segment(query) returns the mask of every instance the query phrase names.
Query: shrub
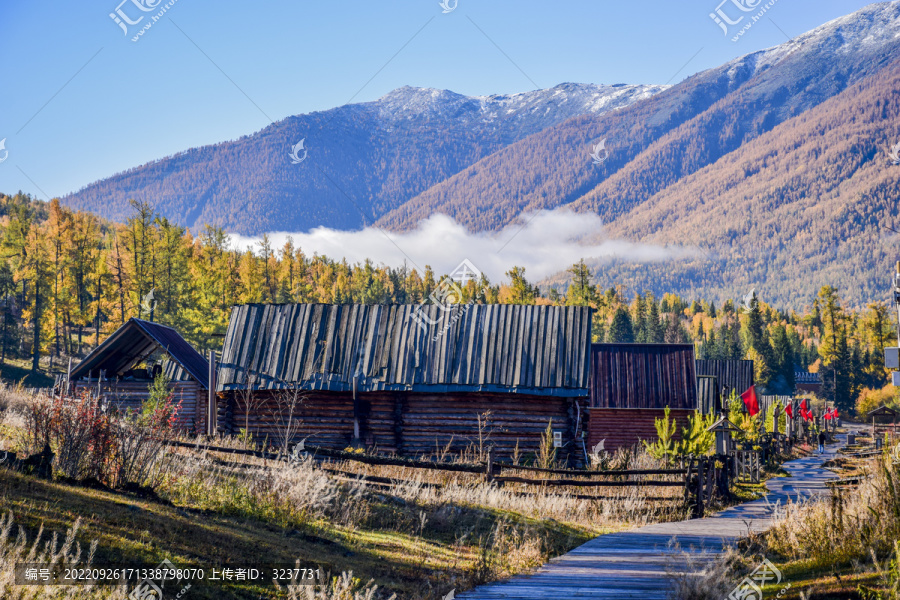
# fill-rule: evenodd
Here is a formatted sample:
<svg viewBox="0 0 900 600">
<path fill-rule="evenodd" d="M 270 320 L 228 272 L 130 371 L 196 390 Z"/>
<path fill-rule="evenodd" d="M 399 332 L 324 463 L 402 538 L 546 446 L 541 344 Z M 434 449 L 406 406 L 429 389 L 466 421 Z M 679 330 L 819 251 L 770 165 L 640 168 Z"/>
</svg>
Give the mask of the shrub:
<svg viewBox="0 0 900 600">
<path fill-rule="evenodd" d="M 165 442 L 174 427 L 180 406 L 173 401 L 171 394 L 154 402 L 153 406 L 140 415 L 109 415 L 103 412 L 95 398 L 86 392 L 79 398 L 51 398 L 36 395 L 28 404 L 25 420 L 24 450 L 31 453 L 40 452 L 47 444 L 55 454 L 54 469 L 66 477 L 79 480 L 93 478 L 113 487 L 121 487 L 128 483 L 144 485 L 165 449 Z"/>
<path fill-rule="evenodd" d="M 549 469 L 554 468 L 556 461 L 557 451 L 554 446 L 552 420 L 552 418 L 548 423 L 547 427 L 541 436 L 539 449 L 536 462 L 538 467 L 545 469 Z"/>
<path fill-rule="evenodd" d="M 657 433 L 657 439 L 654 443 L 642 442 L 650 455 L 657 459 L 663 459 L 668 463 L 669 458 L 677 453 L 677 446 L 674 440 L 676 432 L 676 423 L 674 419 L 670 419 L 670 409 L 666 405 L 663 418 L 659 419 L 655 419 L 655 426 Z"/>
<path fill-rule="evenodd" d="M 715 423 L 715 414 L 704 415 L 698 410 L 689 416 L 689 421 L 688 426 L 682 429 L 682 441 L 677 445 L 678 453 L 684 455 L 706 455 L 711 451 L 715 440 L 715 433 L 707 430 Z"/>
<path fill-rule="evenodd" d="M 55 455 L 55 468 L 65 476 L 74 479 L 96 478 L 100 479 L 112 453 L 113 441 L 110 419 L 100 408 L 95 400 L 86 393 L 79 398 L 67 399 L 56 397 L 36 396 L 30 402 L 27 411 L 24 443 L 26 451 L 33 453 L 38 452 L 49 444 Z"/>
</svg>

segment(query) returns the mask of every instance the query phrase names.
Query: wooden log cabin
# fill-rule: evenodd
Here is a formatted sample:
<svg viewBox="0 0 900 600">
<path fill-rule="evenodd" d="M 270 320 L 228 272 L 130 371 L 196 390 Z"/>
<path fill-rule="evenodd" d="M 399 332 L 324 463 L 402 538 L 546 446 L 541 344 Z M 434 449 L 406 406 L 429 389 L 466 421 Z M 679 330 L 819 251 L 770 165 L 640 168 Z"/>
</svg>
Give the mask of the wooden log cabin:
<svg viewBox="0 0 900 600">
<path fill-rule="evenodd" d="M 665 407 L 669 407 L 671 416 L 677 423 L 678 436 L 691 413 L 698 409 L 697 382 L 695 375 L 693 344 L 593 344 L 591 356 L 589 426 L 588 431 L 588 444 L 592 448 L 602 440 L 607 452 L 640 444 L 642 440 L 657 440 L 655 420 L 664 416 Z"/>
<path fill-rule="evenodd" d="M 232 434 L 244 428 L 256 438 L 284 444 L 306 438 L 308 444 L 341 449 L 357 445 L 405 455 L 430 455 L 448 450 L 455 453 L 481 444 L 493 446 L 498 457 L 510 457 L 517 447 L 522 457 L 537 451 L 542 432 L 551 424 L 561 460 L 583 458 L 580 437 L 586 418 L 590 350 L 591 308 L 579 307 L 496 305 L 457 305 L 448 311 L 439 306 L 389 305 L 253 304 L 233 307 L 217 377 L 219 432 Z"/>
<path fill-rule="evenodd" d="M 181 404 L 178 419 L 179 425 L 189 431 L 205 432 L 208 401 L 209 363 L 176 330 L 158 323 L 131 318 L 73 368 L 68 378 L 68 393 L 72 395 L 90 394 L 113 409 L 120 411 L 140 411 L 149 394 L 155 372 L 162 370 L 168 378 L 174 401 Z M 142 363 L 151 363 L 149 368 L 138 367 Z"/>
</svg>

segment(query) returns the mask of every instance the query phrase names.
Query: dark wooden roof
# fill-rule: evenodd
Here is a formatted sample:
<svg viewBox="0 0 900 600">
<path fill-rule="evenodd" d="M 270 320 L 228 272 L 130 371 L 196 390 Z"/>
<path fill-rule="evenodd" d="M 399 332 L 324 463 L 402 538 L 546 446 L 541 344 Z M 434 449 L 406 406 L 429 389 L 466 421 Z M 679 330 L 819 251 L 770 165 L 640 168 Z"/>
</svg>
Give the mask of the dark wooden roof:
<svg viewBox="0 0 900 600">
<path fill-rule="evenodd" d="M 805 371 L 795 371 L 795 383 L 798 384 L 813 385 L 817 384 L 822 385 L 822 378 L 820 373 L 812 373 Z"/>
<path fill-rule="evenodd" d="M 720 394 L 727 399 L 733 389 L 741 394 L 754 384 L 754 364 L 752 360 L 696 360 L 696 372 L 698 376 L 709 376 L 716 377 L 720 390 Z"/>
<path fill-rule="evenodd" d="M 357 390 L 458 391 L 512 392 L 562 396 L 587 396 L 591 326 L 591 308 L 579 307 L 499 305 L 458 305 L 446 313 L 437 305 L 334 305 L 312 304 L 269 305 L 253 304 L 234 307 L 227 331 L 218 376 L 218 391 L 240 389 L 246 386 L 256 389 L 298 388 L 349 392 L 356 378 Z M 421 309 L 434 324 L 421 326 L 411 315 Z"/>
<path fill-rule="evenodd" d="M 661 408 L 698 409 L 697 384 L 694 366 L 694 349 L 692 344 L 592 344 L 590 394 L 592 408 Z"/>
<path fill-rule="evenodd" d="M 889 417 L 895 417 L 900 416 L 900 411 L 885 405 L 881 406 L 868 412 L 868 417 L 876 417 L 880 416 Z"/>
<path fill-rule="evenodd" d="M 71 376 L 73 380 L 91 376 L 97 377 L 103 370 L 107 379 L 120 376 L 159 349 L 166 353 L 171 361 L 176 363 L 193 378 L 197 380 L 204 388 L 208 388 L 208 361 L 200 354 L 172 328 L 157 323 L 131 318 L 112 334 L 73 369 Z"/>
</svg>

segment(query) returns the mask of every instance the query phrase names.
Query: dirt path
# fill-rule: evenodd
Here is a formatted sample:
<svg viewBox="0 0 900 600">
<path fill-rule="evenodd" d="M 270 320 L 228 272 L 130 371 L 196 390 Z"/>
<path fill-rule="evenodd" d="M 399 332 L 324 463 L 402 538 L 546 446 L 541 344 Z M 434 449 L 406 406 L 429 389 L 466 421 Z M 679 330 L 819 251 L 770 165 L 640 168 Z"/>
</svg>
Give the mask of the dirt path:
<svg viewBox="0 0 900 600">
<path fill-rule="evenodd" d="M 758 532 L 768 528 L 776 505 L 785 503 L 788 499 L 796 501 L 828 493 L 826 482 L 835 475 L 820 465 L 834 457 L 838 449 L 846 444 L 846 434 L 837 436 L 838 442 L 828 446 L 824 455 L 815 455 L 785 463 L 782 467 L 792 475 L 770 479 L 766 484 L 770 492 L 763 498 L 730 508 L 707 518 L 677 522 L 655 524 L 624 532 L 600 536 L 543 566 L 533 574 L 482 586 L 456 597 L 467 600 L 514 599 L 545 599 L 564 600 L 572 598 L 664 600 L 667 596 L 672 582 L 665 571 L 685 567 L 684 551 L 717 553 L 751 531 Z M 680 549 L 673 548 L 670 542 L 674 539 Z"/>
</svg>

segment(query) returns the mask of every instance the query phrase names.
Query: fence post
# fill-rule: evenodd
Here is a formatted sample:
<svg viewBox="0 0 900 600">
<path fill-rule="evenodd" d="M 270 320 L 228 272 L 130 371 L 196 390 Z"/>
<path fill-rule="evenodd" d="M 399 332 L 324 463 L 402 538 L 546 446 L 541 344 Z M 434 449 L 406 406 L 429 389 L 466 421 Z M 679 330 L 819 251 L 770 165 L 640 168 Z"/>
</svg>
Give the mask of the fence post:
<svg viewBox="0 0 900 600">
<path fill-rule="evenodd" d="M 71 377 L 73 358 L 70 356 L 68 360 L 68 365 L 66 377 L 65 394 L 64 392 L 65 397 L 70 397 L 71 393 Z"/>
<path fill-rule="evenodd" d="M 493 482 L 494 478 L 494 449 L 492 445 L 488 450 L 486 469 L 485 475 L 487 484 Z"/>
<path fill-rule="evenodd" d="M 753 463 L 753 482 L 758 484 L 760 481 L 760 454 L 757 452 L 752 455 Z"/>
<path fill-rule="evenodd" d="M 215 438 L 217 431 L 217 414 L 216 381 L 216 357 L 215 350 L 209 350 L 208 390 L 207 423 L 207 434 Z"/>
<path fill-rule="evenodd" d="M 691 484 L 691 477 L 692 473 L 693 461 L 689 460 L 687 464 L 685 475 L 685 488 L 684 486 L 685 503 L 688 504 L 690 503 L 692 493 Z M 682 456 L 682 463 L 684 462 Z"/>
<path fill-rule="evenodd" d="M 700 518 L 704 517 L 706 497 L 705 482 L 707 467 L 705 458 L 701 458 L 699 462 L 698 473 L 698 504 L 697 517 Z"/>
</svg>

